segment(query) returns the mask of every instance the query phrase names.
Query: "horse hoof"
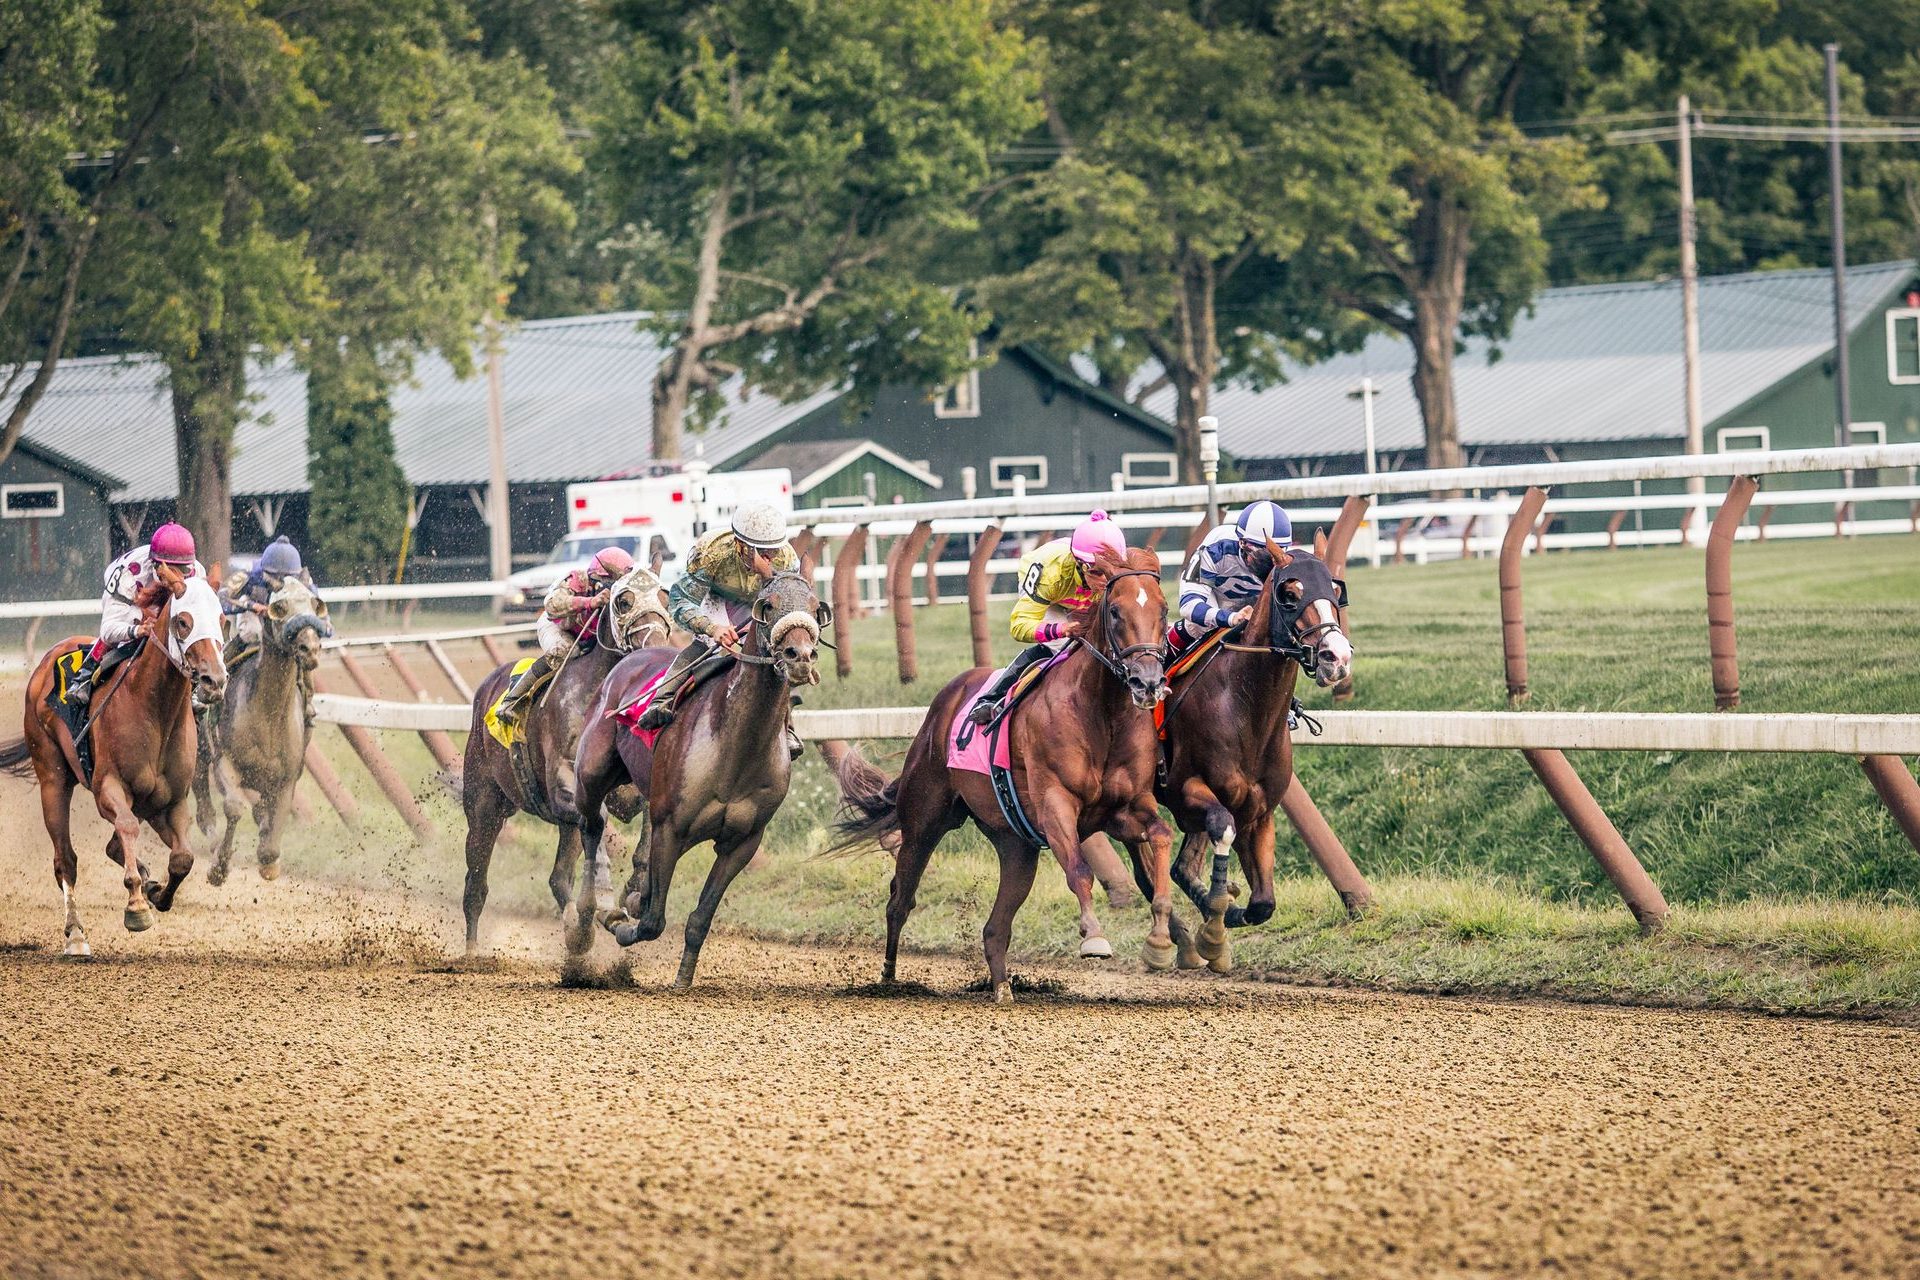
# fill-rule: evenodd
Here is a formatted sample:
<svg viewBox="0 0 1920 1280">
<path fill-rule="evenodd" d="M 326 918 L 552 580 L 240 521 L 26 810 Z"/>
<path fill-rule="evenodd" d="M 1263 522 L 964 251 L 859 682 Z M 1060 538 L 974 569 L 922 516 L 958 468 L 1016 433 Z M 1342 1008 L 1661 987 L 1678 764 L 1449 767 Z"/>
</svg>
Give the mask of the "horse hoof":
<svg viewBox="0 0 1920 1280">
<path fill-rule="evenodd" d="M 139 910 L 129 908 L 123 913 L 123 925 L 128 932 L 142 932 L 152 927 L 155 922 L 155 913 L 151 907 L 143 905 Z"/>
<path fill-rule="evenodd" d="M 1161 972 L 1171 969 L 1175 965 L 1177 958 L 1176 949 L 1171 942 L 1157 943 L 1150 939 L 1143 944 L 1142 954 L 1144 963 L 1150 971 Z"/>
<path fill-rule="evenodd" d="M 1105 937 L 1099 936 L 1083 938 L 1078 952 L 1082 959 L 1110 959 L 1114 955 L 1111 945 Z"/>
<path fill-rule="evenodd" d="M 1009 981 L 1001 981 L 995 985 L 993 998 L 996 1005 L 1010 1005 L 1013 1001 L 1013 992 Z"/>
<path fill-rule="evenodd" d="M 1182 970 L 1194 970 L 1206 967 L 1208 960 L 1197 948 L 1190 945 L 1179 948 L 1176 963 L 1178 968 Z"/>
<path fill-rule="evenodd" d="M 1216 954 L 1208 956 L 1208 968 L 1217 974 L 1229 974 L 1233 969 L 1233 960 L 1231 942 L 1224 942 Z"/>
<path fill-rule="evenodd" d="M 76 931 L 67 937 L 63 950 L 63 955 L 72 958 L 91 958 L 91 948 L 83 933 Z"/>
<path fill-rule="evenodd" d="M 281 868 L 279 862 L 261 863 L 258 867 L 258 873 L 261 879 L 268 882 L 277 880 L 281 874 Z"/>
<path fill-rule="evenodd" d="M 206 878 L 208 884 L 213 887 L 220 887 L 225 883 L 228 877 L 228 871 L 225 866 L 217 864 L 209 870 Z"/>
</svg>

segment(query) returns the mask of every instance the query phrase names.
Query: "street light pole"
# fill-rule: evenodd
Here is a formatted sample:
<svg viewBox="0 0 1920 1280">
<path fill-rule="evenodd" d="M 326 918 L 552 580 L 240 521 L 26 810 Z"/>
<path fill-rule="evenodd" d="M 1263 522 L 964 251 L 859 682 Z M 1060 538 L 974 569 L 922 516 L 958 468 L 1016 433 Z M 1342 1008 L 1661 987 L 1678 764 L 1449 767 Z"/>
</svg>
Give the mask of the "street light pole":
<svg viewBox="0 0 1920 1280">
<path fill-rule="evenodd" d="M 1842 448 L 1850 444 L 1850 383 L 1845 291 L 1845 222 L 1837 63 L 1838 44 L 1830 43 L 1824 45 L 1827 97 L 1828 140 L 1835 346 L 1834 359 L 1837 411 L 1835 445 Z M 1847 470 L 1843 477 L 1845 486 L 1851 488 L 1854 482 L 1853 471 Z"/>
<path fill-rule="evenodd" d="M 1212 415 L 1199 418 L 1200 447 L 1199 456 L 1208 492 L 1207 509 L 1208 529 L 1215 527 L 1220 523 L 1220 511 L 1217 496 L 1217 482 L 1219 458 L 1218 431 L 1218 419 Z"/>
</svg>

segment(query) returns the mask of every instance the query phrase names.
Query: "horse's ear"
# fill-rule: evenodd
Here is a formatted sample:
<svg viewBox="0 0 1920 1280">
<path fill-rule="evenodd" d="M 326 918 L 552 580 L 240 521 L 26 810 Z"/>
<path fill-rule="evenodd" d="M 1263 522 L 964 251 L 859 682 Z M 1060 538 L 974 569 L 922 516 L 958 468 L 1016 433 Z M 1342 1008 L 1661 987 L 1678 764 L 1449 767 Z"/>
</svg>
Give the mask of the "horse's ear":
<svg viewBox="0 0 1920 1280">
<path fill-rule="evenodd" d="M 1266 536 L 1264 540 L 1274 562 L 1275 568 L 1285 568 L 1291 564 L 1292 558 L 1289 551 L 1277 545 L 1271 536 Z"/>
<path fill-rule="evenodd" d="M 186 587 L 185 575 L 175 566 L 159 561 L 155 566 L 157 580 L 163 583 L 172 597 L 178 599 L 184 595 Z"/>
</svg>

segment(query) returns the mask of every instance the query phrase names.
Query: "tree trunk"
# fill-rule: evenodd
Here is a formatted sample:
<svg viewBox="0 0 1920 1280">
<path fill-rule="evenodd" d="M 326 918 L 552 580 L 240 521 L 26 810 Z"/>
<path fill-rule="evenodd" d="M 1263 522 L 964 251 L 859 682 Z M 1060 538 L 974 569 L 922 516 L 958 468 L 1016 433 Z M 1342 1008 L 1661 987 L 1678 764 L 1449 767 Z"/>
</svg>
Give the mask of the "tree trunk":
<svg viewBox="0 0 1920 1280">
<path fill-rule="evenodd" d="M 1416 261 L 1426 265 L 1411 293 L 1415 363 L 1413 381 L 1424 424 L 1427 468 L 1456 468 L 1464 465 L 1453 377 L 1454 352 L 1464 300 L 1469 232 L 1467 215 L 1443 189 L 1430 189 L 1417 219 L 1412 245 Z"/>
<path fill-rule="evenodd" d="M 1181 481 L 1189 485 L 1204 481 L 1199 454 L 1200 444 L 1199 419 L 1209 412 L 1211 387 L 1220 362 L 1214 308 L 1216 282 L 1214 262 L 1198 252 L 1183 246 L 1180 264 L 1181 281 L 1173 323 L 1173 346 L 1168 360 L 1163 357 L 1167 373 L 1176 392 L 1175 438 Z"/>
<path fill-rule="evenodd" d="M 51 323 L 47 343 L 32 379 L 15 402 L 0 430 L 0 463 L 4 463 L 16 447 L 28 418 L 47 389 L 60 361 L 77 301 L 77 292 L 83 269 L 96 239 L 99 223 L 98 215 L 91 210 L 70 253 L 63 277 L 61 291 Z M 10 289 L 17 281 L 8 281 Z"/>
<path fill-rule="evenodd" d="M 722 256 L 727 235 L 734 183 L 730 167 L 710 198 L 697 264 L 695 286 L 686 324 L 671 353 L 658 370 L 653 386 L 653 455 L 656 460 L 679 460 L 683 454 L 684 420 L 694 386 L 705 383 L 703 358 L 711 342 L 709 331 L 719 291 Z"/>
<path fill-rule="evenodd" d="M 227 334 L 205 334 L 197 356 L 170 366 L 171 393 L 175 424 L 179 489 L 176 518 L 194 533 L 200 560 L 216 578 L 223 576 L 231 550 L 231 465 L 234 435 L 245 390 L 244 351 L 232 351 Z"/>
</svg>

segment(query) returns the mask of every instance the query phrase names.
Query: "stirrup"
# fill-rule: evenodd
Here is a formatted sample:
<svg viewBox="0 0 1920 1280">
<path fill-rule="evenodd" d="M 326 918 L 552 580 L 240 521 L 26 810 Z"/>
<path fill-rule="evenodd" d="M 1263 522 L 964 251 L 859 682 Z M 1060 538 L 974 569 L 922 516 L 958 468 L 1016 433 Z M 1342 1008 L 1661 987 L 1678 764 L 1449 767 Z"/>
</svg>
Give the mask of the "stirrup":
<svg viewBox="0 0 1920 1280">
<path fill-rule="evenodd" d="M 786 728 L 785 734 L 790 760 L 797 760 L 804 754 L 805 748 L 804 742 L 799 736 L 796 729 L 789 723 Z"/>
<path fill-rule="evenodd" d="M 975 703 L 968 715 L 969 721 L 978 726 L 985 727 L 989 725 L 1000 715 L 1004 705 L 1004 697 L 991 699 L 983 698 Z"/>
<path fill-rule="evenodd" d="M 671 725 L 674 720 L 674 710 L 671 706 L 656 702 L 644 711 L 637 722 L 639 728 L 651 731 L 661 730 Z"/>
</svg>

